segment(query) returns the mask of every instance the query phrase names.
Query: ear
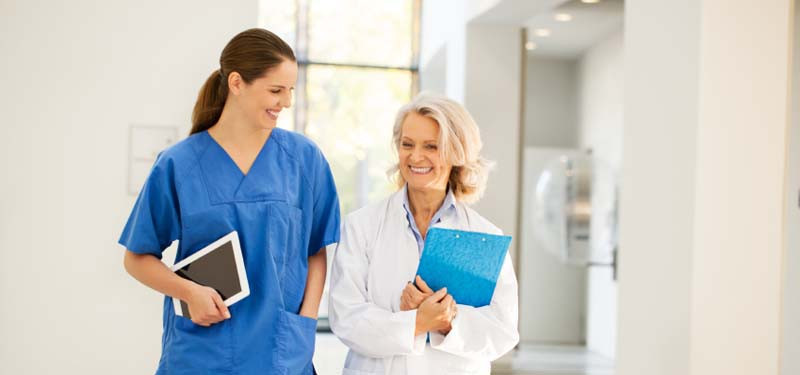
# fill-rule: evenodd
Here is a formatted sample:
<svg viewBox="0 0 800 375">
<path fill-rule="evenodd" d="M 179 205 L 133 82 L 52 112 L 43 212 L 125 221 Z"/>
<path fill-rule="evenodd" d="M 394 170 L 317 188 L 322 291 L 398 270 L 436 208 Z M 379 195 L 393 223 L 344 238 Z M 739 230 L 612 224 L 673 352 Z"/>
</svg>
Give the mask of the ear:
<svg viewBox="0 0 800 375">
<path fill-rule="evenodd" d="M 229 93 L 235 95 L 240 95 L 242 89 L 244 84 L 244 82 L 241 76 L 238 72 L 234 71 L 229 74 L 227 78 L 228 84 Z"/>
</svg>

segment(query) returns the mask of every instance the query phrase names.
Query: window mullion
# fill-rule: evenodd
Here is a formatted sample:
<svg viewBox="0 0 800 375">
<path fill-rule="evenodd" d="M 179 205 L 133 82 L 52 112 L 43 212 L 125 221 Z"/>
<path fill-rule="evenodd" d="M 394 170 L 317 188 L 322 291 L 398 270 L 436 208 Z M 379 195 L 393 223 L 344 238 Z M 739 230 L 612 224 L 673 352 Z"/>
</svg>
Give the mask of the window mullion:
<svg viewBox="0 0 800 375">
<path fill-rule="evenodd" d="M 295 92 L 295 131 L 304 134 L 307 126 L 308 112 L 307 84 L 307 65 L 302 63 L 298 65 L 298 77 Z M 308 57 L 308 28 L 309 0 L 297 0 L 296 3 L 297 8 L 296 12 L 297 16 L 296 28 L 296 55 L 298 62 L 307 61 Z"/>
</svg>

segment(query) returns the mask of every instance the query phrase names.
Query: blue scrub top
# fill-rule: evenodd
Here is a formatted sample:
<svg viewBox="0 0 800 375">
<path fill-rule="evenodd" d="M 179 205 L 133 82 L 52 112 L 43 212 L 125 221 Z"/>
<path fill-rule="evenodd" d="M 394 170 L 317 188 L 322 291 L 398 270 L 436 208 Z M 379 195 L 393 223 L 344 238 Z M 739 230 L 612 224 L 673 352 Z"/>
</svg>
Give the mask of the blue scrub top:
<svg viewBox="0 0 800 375">
<path fill-rule="evenodd" d="M 176 263 L 233 230 L 238 231 L 250 288 L 250 296 L 229 307 L 232 318 L 208 327 L 197 326 L 191 320 L 176 315 L 170 299 L 164 299 L 162 353 L 157 374 L 311 374 L 316 320 L 298 315 L 306 284 L 309 257 L 325 246 L 338 242 L 340 221 L 338 198 L 329 165 L 318 148 L 302 135 L 276 128 L 272 132 L 247 174 L 243 173 L 219 144 L 205 131 L 192 135 L 160 154 L 139 196 L 119 241 L 129 251 L 161 257 L 161 252 L 175 240 L 179 240 Z"/>
</svg>

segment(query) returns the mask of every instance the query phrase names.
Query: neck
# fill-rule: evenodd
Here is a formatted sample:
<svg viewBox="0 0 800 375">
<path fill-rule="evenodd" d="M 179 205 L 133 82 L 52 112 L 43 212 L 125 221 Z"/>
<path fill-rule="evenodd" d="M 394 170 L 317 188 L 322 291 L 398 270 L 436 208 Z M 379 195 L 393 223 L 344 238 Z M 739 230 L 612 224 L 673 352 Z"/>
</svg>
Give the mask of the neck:
<svg viewBox="0 0 800 375">
<path fill-rule="evenodd" d="M 249 149 L 260 149 L 270 135 L 273 129 L 266 129 L 250 125 L 240 114 L 230 108 L 232 106 L 226 105 L 220 117 L 219 121 L 208 130 L 215 140 L 221 144 Z"/>
<path fill-rule="evenodd" d="M 414 189 L 408 186 L 408 198 L 411 212 L 415 217 L 419 215 L 430 219 L 434 214 L 442 205 L 446 196 L 447 188 L 441 189 Z"/>
</svg>

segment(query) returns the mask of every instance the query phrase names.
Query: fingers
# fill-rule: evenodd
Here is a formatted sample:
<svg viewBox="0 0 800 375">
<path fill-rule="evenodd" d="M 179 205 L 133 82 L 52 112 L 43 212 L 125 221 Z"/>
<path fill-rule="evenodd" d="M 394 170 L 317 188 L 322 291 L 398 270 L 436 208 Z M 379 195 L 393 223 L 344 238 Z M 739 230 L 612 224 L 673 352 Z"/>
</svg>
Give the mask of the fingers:
<svg viewBox="0 0 800 375">
<path fill-rule="evenodd" d="M 404 294 L 408 295 L 414 299 L 421 299 L 425 297 L 412 283 L 408 283 L 404 289 Z"/>
<path fill-rule="evenodd" d="M 412 309 L 408 299 L 408 295 L 405 291 L 401 296 L 400 301 L 400 310 L 403 311 L 407 311 Z"/>
<path fill-rule="evenodd" d="M 209 288 L 204 289 L 200 289 L 199 292 L 190 304 L 191 319 L 194 323 L 204 327 L 208 327 L 221 321 L 231 317 L 230 313 L 222 298 L 216 290 Z"/>
<path fill-rule="evenodd" d="M 227 307 L 221 297 L 218 293 L 213 293 L 212 298 L 216 306 L 221 317 L 225 319 L 229 319 L 231 316 L 229 311 Z"/>
<path fill-rule="evenodd" d="M 409 282 L 405 287 L 401 296 L 401 302 L 405 301 L 407 305 L 407 310 L 416 309 L 424 301 L 427 296 L 418 290 L 413 284 Z"/>
<path fill-rule="evenodd" d="M 434 292 L 422 278 L 418 275 L 416 277 L 416 285 L 418 289 L 422 292 L 427 294 L 431 294 L 434 293 Z"/>
<path fill-rule="evenodd" d="M 426 298 L 425 302 L 432 302 L 437 303 L 441 301 L 446 295 L 447 297 L 447 288 L 445 287 Z"/>
</svg>

